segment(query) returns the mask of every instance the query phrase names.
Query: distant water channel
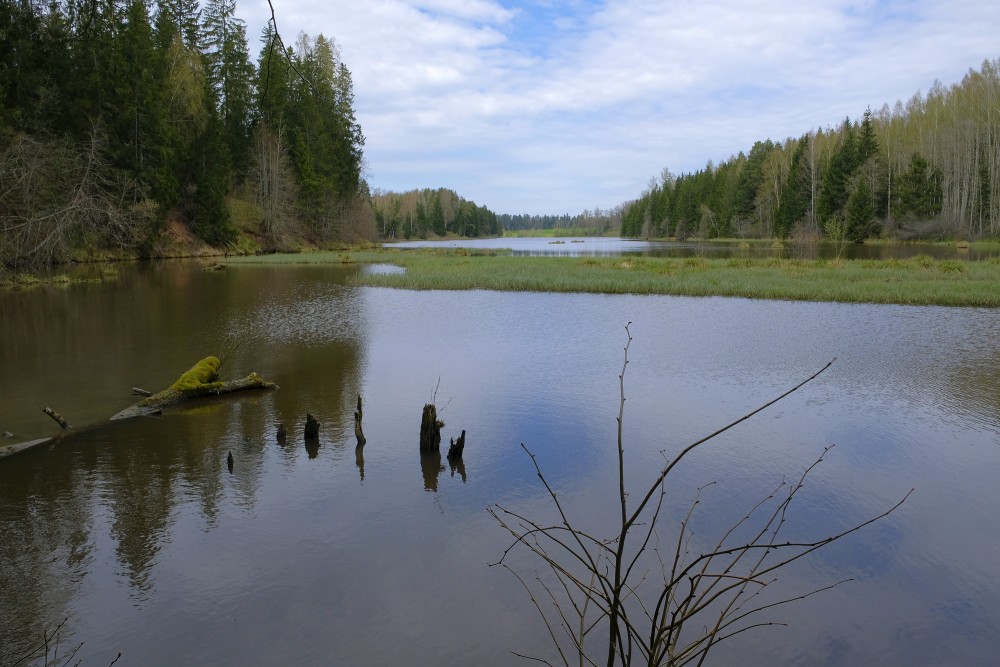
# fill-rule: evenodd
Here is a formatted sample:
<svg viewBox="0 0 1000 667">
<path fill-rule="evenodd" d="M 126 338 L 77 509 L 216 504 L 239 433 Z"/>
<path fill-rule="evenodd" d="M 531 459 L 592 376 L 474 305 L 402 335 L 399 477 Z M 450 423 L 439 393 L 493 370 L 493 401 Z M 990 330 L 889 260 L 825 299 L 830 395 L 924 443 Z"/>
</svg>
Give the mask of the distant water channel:
<svg viewBox="0 0 1000 667">
<path fill-rule="evenodd" d="M 707 483 L 694 530 L 709 541 L 784 478 L 796 478 L 828 445 L 836 444 L 810 479 L 789 525 L 795 535 L 819 539 L 885 510 L 912 488 L 916 491 L 896 513 L 784 571 L 776 585 L 792 596 L 845 579 L 851 582 L 775 611 L 769 619 L 790 624 L 739 635 L 708 661 L 718 665 L 992 664 L 1000 650 L 1000 483 L 1000 311 L 683 297 L 409 291 L 351 286 L 352 267 L 243 265 L 206 273 L 198 262 L 164 262 L 123 268 L 117 282 L 0 294 L 0 428 L 26 440 L 52 433 L 55 426 L 40 410 L 51 405 L 76 426 L 98 422 L 134 401 L 129 388 L 162 389 L 200 358 L 242 342 L 223 365 L 226 379 L 254 370 L 281 385 L 276 392 L 195 402 L 160 416 L 102 427 L 0 461 L 0 664 L 9 665 L 64 618 L 60 652 L 79 644 L 83 667 L 106 665 L 121 651 L 120 665 L 520 665 L 511 650 L 556 659 L 529 599 L 510 573 L 492 566 L 510 540 L 484 509 L 497 502 L 530 516 L 551 517 L 550 505 L 520 442 L 530 447 L 570 514 L 605 534 L 615 513 L 615 423 L 626 322 L 633 322 L 624 430 L 629 484 L 637 488 L 672 452 L 796 384 L 836 356 L 835 365 L 815 382 L 696 453 L 677 470 L 659 532 L 669 542 L 696 486 Z M 463 464 L 418 455 L 420 408 L 434 399 L 442 411 L 445 440 L 467 430 Z M 356 451 L 352 418 L 358 392 L 364 396 L 365 449 Z M 318 447 L 305 447 L 301 428 L 307 411 L 323 422 Z M 522 554 L 511 561 L 529 579 L 541 565 Z M 275 441 L 278 422 L 288 426 L 287 445 Z"/>
<path fill-rule="evenodd" d="M 781 257 L 806 259 L 833 258 L 837 256 L 837 247 L 827 243 L 800 245 L 789 242 L 779 246 L 767 241 L 742 242 L 738 241 L 694 241 L 686 242 L 595 237 L 556 238 L 540 237 L 507 237 L 490 239 L 416 240 L 385 243 L 384 247 L 407 248 L 461 248 L 482 250 L 517 256 L 612 256 L 631 255 L 659 257 L 694 257 L 717 258 L 746 257 Z M 841 250 L 841 257 L 848 259 L 904 259 L 921 254 L 929 255 L 937 259 L 950 259 L 979 260 L 1000 255 L 1000 248 L 958 248 L 952 245 L 912 244 L 851 244 Z"/>
</svg>

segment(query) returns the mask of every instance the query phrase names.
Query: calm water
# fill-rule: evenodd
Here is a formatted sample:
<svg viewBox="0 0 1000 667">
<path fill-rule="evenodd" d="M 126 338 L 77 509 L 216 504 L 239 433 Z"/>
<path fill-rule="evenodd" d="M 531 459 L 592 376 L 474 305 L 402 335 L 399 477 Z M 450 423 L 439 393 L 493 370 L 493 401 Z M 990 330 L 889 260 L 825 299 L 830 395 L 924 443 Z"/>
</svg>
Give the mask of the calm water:
<svg viewBox="0 0 1000 667">
<path fill-rule="evenodd" d="M 625 431 L 630 484 L 637 485 L 670 453 L 793 385 L 836 356 L 837 363 L 816 382 L 692 456 L 679 470 L 661 532 L 668 540 L 694 486 L 711 481 L 695 531 L 709 539 L 782 479 L 798 475 L 828 444 L 837 443 L 808 483 L 791 527 L 816 539 L 878 513 L 915 487 L 915 493 L 898 512 L 782 574 L 781 590 L 794 595 L 850 576 L 854 581 L 775 613 L 791 626 L 746 634 L 714 653 L 713 664 L 991 664 L 1000 650 L 1000 513 L 1000 311 L 697 298 L 399 291 L 346 286 L 349 269 L 315 266 L 244 266 L 206 273 L 195 263 L 161 263 L 124 270 L 116 283 L 0 295 L 0 429 L 27 439 L 52 433 L 53 425 L 40 409 L 50 404 L 74 424 L 96 423 L 131 403 L 130 387 L 163 388 L 196 360 L 245 339 L 222 369 L 227 379 L 255 370 L 282 386 L 276 392 L 200 402 L 155 418 L 112 424 L 0 462 L 0 664 L 11 664 L 42 630 L 68 617 L 63 646 L 79 644 L 83 667 L 108 664 L 121 650 L 119 665 L 238 664 L 357 665 L 513 665 L 512 650 L 553 656 L 530 602 L 511 574 L 489 566 L 509 543 L 484 508 L 497 502 L 535 516 L 548 513 L 547 500 L 519 443 L 528 444 L 572 513 L 599 530 L 615 511 L 614 437 L 625 322 L 633 321 Z M 436 395 L 448 438 L 469 433 L 463 466 L 418 456 L 421 408 Z M 364 395 L 366 448 L 356 452 L 351 414 L 358 391 Z M 308 410 L 323 422 L 319 448 L 305 447 L 301 425 Z M 513 562 L 529 577 L 538 564 L 520 555 Z M 274 439 L 278 421 L 290 427 L 285 447 Z"/>
<path fill-rule="evenodd" d="M 837 256 L 835 246 L 828 244 L 798 246 L 790 242 L 781 247 L 774 247 L 769 243 L 754 242 L 742 245 L 739 241 L 711 242 L 698 242 L 646 241 L 616 238 L 592 237 L 564 238 L 512 238 L 466 239 L 443 241 L 426 241 L 420 240 L 386 243 L 386 247 L 412 248 L 425 247 L 465 248 L 496 251 L 517 256 L 607 256 L 634 255 L 664 257 L 698 257 L 719 258 L 742 257 L 785 257 L 807 259 L 826 258 L 831 259 Z M 844 248 L 841 256 L 848 259 L 905 259 L 922 253 L 940 259 L 980 260 L 1000 255 L 1000 247 L 959 249 L 953 246 L 904 244 L 883 245 L 873 244 L 851 244 Z"/>
</svg>

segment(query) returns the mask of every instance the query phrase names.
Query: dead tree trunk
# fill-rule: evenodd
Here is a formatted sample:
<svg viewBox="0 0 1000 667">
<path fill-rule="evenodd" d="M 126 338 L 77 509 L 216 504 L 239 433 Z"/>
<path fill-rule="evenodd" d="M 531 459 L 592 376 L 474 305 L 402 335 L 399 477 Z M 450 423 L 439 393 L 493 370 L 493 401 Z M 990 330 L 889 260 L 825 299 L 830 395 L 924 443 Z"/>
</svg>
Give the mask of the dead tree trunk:
<svg viewBox="0 0 1000 667">
<path fill-rule="evenodd" d="M 435 452 L 439 451 L 441 438 L 440 430 L 445 424 L 437 419 L 436 405 L 432 404 L 426 404 L 423 409 L 420 431 L 420 452 Z"/>
</svg>

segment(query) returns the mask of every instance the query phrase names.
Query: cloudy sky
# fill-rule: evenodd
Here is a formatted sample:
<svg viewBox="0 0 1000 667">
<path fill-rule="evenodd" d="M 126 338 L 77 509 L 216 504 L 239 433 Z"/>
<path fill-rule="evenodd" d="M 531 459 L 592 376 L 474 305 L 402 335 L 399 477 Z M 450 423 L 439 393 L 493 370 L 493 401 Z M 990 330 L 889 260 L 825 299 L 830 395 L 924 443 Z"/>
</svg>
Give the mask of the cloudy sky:
<svg viewBox="0 0 1000 667">
<path fill-rule="evenodd" d="M 279 32 L 290 44 L 299 32 L 333 37 L 354 79 L 356 111 L 366 137 L 367 176 L 372 187 L 387 190 L 446 187 L 499 213 L 578 213 L 586 209 L 613 207 L 636 196 L 666 167 L 676 173 L 698 170 L 709 160 L 719 162 L 765 138 L 780 140 L 839 122 L 927 90 L 937 78 L 948 87 L 985 60 L 1000 58 L 1000 2 L 994 0 L 483 0 L 272 0 Z M 271 13 L 266 0 L 238 0 L 238 13 L 247 23 L 253 56 L 259 51 L 258 37 Z"/>
</svg>

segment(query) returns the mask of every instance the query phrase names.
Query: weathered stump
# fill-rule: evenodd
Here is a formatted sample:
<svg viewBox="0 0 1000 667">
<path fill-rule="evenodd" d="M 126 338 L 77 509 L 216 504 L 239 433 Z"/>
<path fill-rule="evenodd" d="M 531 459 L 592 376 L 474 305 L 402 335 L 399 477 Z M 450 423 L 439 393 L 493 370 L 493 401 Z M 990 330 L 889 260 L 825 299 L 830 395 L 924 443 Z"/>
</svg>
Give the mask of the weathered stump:
<svg viewBox="0 0 1000 667">
<path fill-rule="evenodd" d="M 466 433 L 463 429 L 457 441 L 453 439 L 450 440 L 450 446 L 447 455 L 449 461 L 461 458 L 464 450 Z"/>
<path fill-rule="evenodd" d="M 232 473 L 234 469 L 234 458 L 230 450 L 227 456 L 227 466 L 229 473 Z"/>
<path fill-rule="evenodd" d="M 436 405 L 432 404 L 426 404 L 423 409 L 420 431 L 420 452 L 435 452 L 439 451 L 441 438 L 440 430 L 445 424 L 437 419 Z"/>
<path fill-rule="evenodd" d="M 307 413 L 304 433 L 304 437 L 308 440 L 317 439 L 319 435 L 319 431 L 320 423 L 315 419 L 311 413 Z"/>
<path fill-rule="evenodd" d="M 279 443 L 284 445 L 287 435 L 286 429 L 284 423 L 279 423 L 277 429 L 276 438 Z"/>
<path fill-rule="evenodd" d="M 358 446 L 362 446 L 366 444 L 366 440 L 363 433 L 362 426 L 362 399 L 360 394 L 358 394 L 357 403 L 357 409 L 354 415 L 354 427 Z"/>
</svg>

